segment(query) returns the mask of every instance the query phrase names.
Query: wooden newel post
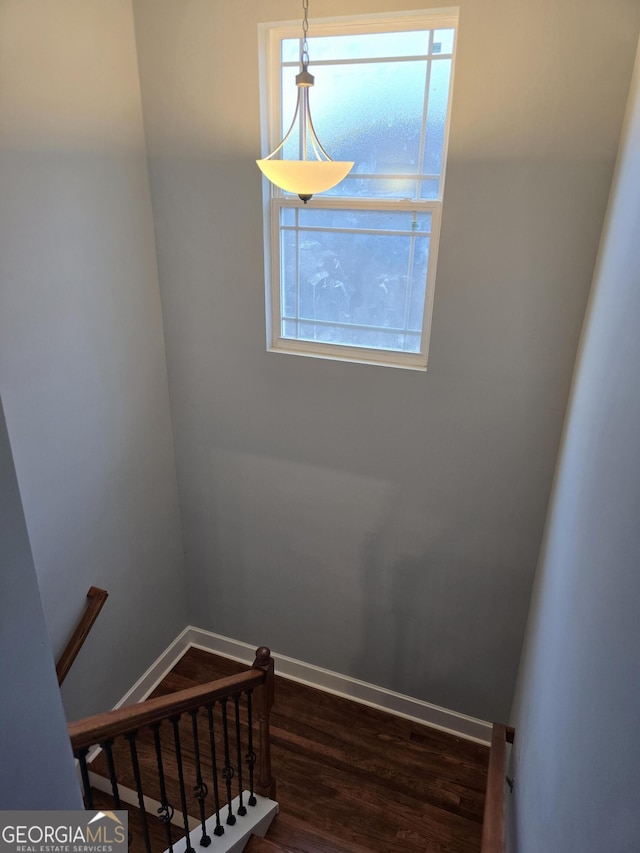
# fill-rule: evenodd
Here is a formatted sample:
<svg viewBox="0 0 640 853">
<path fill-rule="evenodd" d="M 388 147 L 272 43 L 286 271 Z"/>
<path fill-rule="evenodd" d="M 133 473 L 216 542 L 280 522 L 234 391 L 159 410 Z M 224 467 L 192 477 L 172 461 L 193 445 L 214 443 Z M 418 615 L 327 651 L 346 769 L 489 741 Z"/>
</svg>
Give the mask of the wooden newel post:
<svg viewBox="0 0 640 853">
<path fill-rule="evenodd" d="M 259 795 L 275 799 L 276 793 L 276 783 L 271 771 L 270 742 L 270 714 L 274 699 L 274 662 L 267 647 L 259 647 L 256 652 L 256 659 L 251 667 L 265 671 L 265 679 L 264 684 L 255 689 L 256 708 L 259 724 L 259 758 L 258 779 L 255 785 L 255 790 Z"/>
</svg>

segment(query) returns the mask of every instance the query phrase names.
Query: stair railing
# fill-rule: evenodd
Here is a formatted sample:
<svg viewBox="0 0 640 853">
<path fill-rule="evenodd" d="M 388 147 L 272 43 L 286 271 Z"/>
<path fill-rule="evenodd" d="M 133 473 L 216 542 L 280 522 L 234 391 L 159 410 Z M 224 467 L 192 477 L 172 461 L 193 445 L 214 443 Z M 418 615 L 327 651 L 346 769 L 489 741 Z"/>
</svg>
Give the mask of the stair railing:
<svg viewBox="0 0 640 853">
<path fill-rule="evenodd" d="M 87 605 L 73 633 L 61 655 L 56 665 L 56 670 L 59 686 L 62 684 L 75 660 L 100 612 L 108 596 L 107 590 L 92 586 L 87 593 Z"/>
<path fill-rule="evenodd" d="M 160 822 L 164 825 L 168 851 L 174 851 L 171 828 L 178 799 L 186 842 L 185 853 L 195 853 L 190 841 L 188 787 L 196 799 L 202 833 L 199 844 L 205 847 L 211 843 L 210 832 L 219 837 L 224 834 L 223 820 L 230 827 L 257 802 L 256 795 L 275 798 L 275 782 L 270 768 L 269 721 L 274 695 L 274 665 L 268 647 L 259 647 L 251 670 L 70 723 L 68 727 L 73 752 L 79 763 L 86 809 L 94 809 L 94 800 L 88 758 L 89 750 L 98 745 L 103 750 L 115 809 L 123 808 L 122 777 L 133 779 L 140 815 L 140 826 L 147 853 L 151 853 L 149 818 L 145 806 L 152 799 Z M 137 745 L 142 738 L 153 745 L 156 767 L 141 766 Z M 258 743 L 254 745 L 254 715 L 258 723 Z M 166 772 L 171 766 L 174 777 Z M 255 764 L 259 775 L 255 780 Z M 208 782 L 212 783 L 210 796 Z"/>
<path fill-rule="evenodd" d="M 513 743 L 515 731 L 512 727 L 497 723 L 493 724 L 487 779 L 481 843 L 481 853 L 505 853 L 505 783 L 512 785 L 512 780 L 506 776 L 507 753 L 506 744 Z"/>
</svg>

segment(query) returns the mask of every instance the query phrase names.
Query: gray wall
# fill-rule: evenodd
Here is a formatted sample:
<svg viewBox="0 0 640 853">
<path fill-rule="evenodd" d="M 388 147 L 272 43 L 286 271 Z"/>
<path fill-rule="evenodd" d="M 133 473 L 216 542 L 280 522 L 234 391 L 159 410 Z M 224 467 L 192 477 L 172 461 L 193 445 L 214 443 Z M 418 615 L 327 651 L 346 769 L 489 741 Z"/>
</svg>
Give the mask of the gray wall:
<svg viewBox="0 0 640 853">
<path fill-rule="evenodd" d="M 640 783 L 640 743 L 636 734 L 640 717 L 640 521 L 640 384 L 638 374 L 640 357 L 640 51 L 629 102 L 628 117 L 579 358 L 545 539 L 545 545 L 536 582 L 514 717 L 517 728 L 513 770 L 516 781 L 511 827 L 513 832 L 511 849 L 524 853 L 556 851 L 635 853 L 640 837 L 639 787 Z"/>
<path fill-rule="evenodd" d="M 460 38 L 429 371 L 425 374 L 265 353 L 261 178 L 252 160 L 260 154 L 257 22 L 301 18 L 299 0 L 133 0 L 163 304 L 189 591 L 190 620 L 197 625 L 477 716 L 504 719 L 509 709 L 577 344 L 605 210 L 640 20 L 638 0 L 538 0 L 530 2 L 460 0 Z M 311 13 L 318 17 L 439 5 L 423 0 L 315 0 Z"/>
<path fill-rule="evenodd" d="M 72 718 L 110 707 L 184 626 L 186 617 L 181 541 L 164 346 L 131 3 L 126 0 L 4 0 L 0 5 L 0 386 L 45 614 L 55 656 L 59 654 L 84 605 L 91 584 L 107 588 L 111 596 L 64 686 L 65 705 Z"/>
<path fill-rule="evenodd" d="M 3 689 L 0 704 L 0 809 L 79 809 L 82 804 L 47 632 L 7 433 L 4 415 L 0 400 L 0 565 L 2 593 L 0 597 L 0 683 Z"/>
</svg>

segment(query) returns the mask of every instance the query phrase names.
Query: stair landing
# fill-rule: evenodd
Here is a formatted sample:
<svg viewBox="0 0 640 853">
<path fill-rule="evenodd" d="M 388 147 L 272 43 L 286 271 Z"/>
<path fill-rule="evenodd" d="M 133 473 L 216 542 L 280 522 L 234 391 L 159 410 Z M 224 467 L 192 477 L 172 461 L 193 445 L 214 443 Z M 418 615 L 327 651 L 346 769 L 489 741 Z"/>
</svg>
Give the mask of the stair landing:
<svg viewBox="0 0 640 853">
<path fill-rule="evenodd" d="M 479 853 L 489 748 L 276 676 L 276 699 L 271 719 L 271 753 L 280 812 L 268 833 L 267 842 L 251 840 L 250 853 L 401 853 Z M 160 695 L 246 670 L 245 666 L 191 647 L 153 693 Z M 178 802 L 175 792 L 169 792 L 169 797 Z M 150 795 L 158 798 L 149 782 Z"/>
</svg>

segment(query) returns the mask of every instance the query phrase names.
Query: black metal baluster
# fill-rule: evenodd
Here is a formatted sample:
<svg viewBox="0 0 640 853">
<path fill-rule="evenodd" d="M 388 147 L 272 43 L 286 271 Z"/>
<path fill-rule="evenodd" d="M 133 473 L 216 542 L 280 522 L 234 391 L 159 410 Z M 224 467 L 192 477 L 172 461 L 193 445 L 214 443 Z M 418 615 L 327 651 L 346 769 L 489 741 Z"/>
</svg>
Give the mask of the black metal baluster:
<svg viewBox="0 0 640 853">
<path fill-rule="evenodd" d="M 228 816 L 226 821 L 227 825 L 234 825 L 236 822 L 236 818 L 233 814 L 232 807 L 232 795 L 231 784 L 234 774 L 234 769 L 230 762 L 228 731 L 227 708 L 227 699 L 223 698 L 221 706 L 222 710 L 225 762 L 222 775 L 225 780 L 226 784 L 228 804 Z"/>
<path fill-rule="evenodd" d="M 234 695 L 235 715 L 236 742 L 237 754 L 237 761 L 238 773 L 237 773 L 239 797 L 239 804 L 237 812 L 240 816 L 246 815 L 247 810 L 243 803 L 242 765 L 241 731 L 240 730 L 240 706 L 239 708 L 240 694 Z"/>
<path fill-rule="evenodd" d="M 224 828 L 221 824 L 220 817 L 220 807 L 217 763 L 213 714 L 214 706 L 207 706 L 207 711 L 209 730 L 210 745 L 212 765 L 213 788 L 214 794 L 215 808 L 216 826 L 214 830 L 214 835 L 219 836 L 224 835 Z"/>
<path fill-rule="evenodd" d="M 117 810 L 122 808 L 119 792 L 119 789 L 112 750 L 114 742 L 112 738 L 100 744 L 106 754 L 107 764 L 114 802 Z M 129 828 L 128 835 L 128 848 L 130 848 L 132 843 L 133 837 Z"/>
<path fill-rule="evenodd" d="M 164 824 L 167 841 L 168 849 L 173 853 L 173 848 L 171 827 L 171 823 L 174 813 L 174 809 L 168 802 L 166 791 L 160 735 L 160 723 L 155 723 L 150 726 L 153 732 L 156 757 L 159 779 L 161 807 L 157 810 L 159 820 Z"/>
<path fill-rule="evenodd" d="M 74 752 L 75 757 L 78 759 L 80 767 L 84 793 L 85 808 L 88 810 L 93 810 L 93 801 L 86 759 L 89 750 L 86 748 Z"/>
<path fill-rule="evenodd" d="M 252 709 L 252 699 L 253 689 L 247 691 L 247 709 L 248 731 L 248 750 L 246 755 L 246 759 L 249 769 L 249 790 L 250 794 L 248 802 L 249 806 L 254 806 L 258 803 L 254 793 L 254 767 L 257 759 L 256 754 L 253 748 L 253 732 Z"/>
<path fill-rule="evenodd" d="M 187 810 L 186 796 L 182 763 L 182 756 L 179 731 L 179 716 L 175 716 L 170 718 L 173 728 L 176 757 L 178 772 L 181 801 L 183 816 L 183 823 L 185 830 L 185 853 L 195 853 L 190 841 L 190 834 Z"/>
<path fill-rule="evenodd" d="M 106 757 L 109 776 L 112 790 L 112 794 L 115 802 L 115 806 L 118 811 L 121 807 L 121 804 L 117 779 L 112 751 L 113 739 L 110 739 L 100 744 L 100 747 L 104 750 Z"/>
<path fill-rule="evenodd" d="M 138 799 L 143 835 L 147 853 L 151 853 L 151 848 L 148 829 L 147 818 L 144 801 L 140 770 L 135 739 L 138 732 L 135 731 L 124 735 L 125 739 L 129 742 L 132 764 Z"/>
<path fill-rule="evenodd" d="M 202 778 L 197 720 L 198 710 L 196 709 L 189 712 L 192 720 L 192 729 L 194 745 L 194 753 L 196 768 L 196 784 L 194 787 L 194 792 L 199 803 L 200 817 L 202 829 L 202 836 L 200 842 L 200 846 L 208 847 L 211 843 L 211 839 L 206 832 L 205 800 L 208 792 L 207 787 Z"/>
</svg>

